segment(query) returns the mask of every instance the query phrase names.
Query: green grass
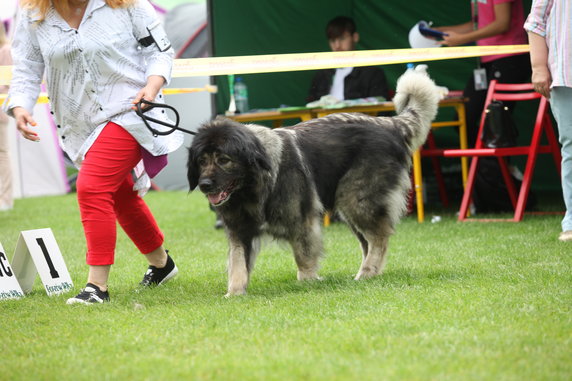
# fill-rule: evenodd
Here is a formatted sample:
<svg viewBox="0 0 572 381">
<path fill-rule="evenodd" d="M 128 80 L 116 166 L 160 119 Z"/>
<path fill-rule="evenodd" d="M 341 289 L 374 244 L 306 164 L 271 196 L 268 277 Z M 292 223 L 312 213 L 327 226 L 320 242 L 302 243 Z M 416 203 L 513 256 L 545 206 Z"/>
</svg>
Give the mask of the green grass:
<svg viewBox="0 0 572 381">
<path fill-rule="evenodd" d="M 2 380 L 200 379 L 293 380 L 570 380 L 572 376 L 572 245 L 557 241 L 561 216 L 526 216 L 522 223 L 457 223 L 453 211 L 441 213 L 442 222 L 418 224 L 413 214 L 403 219 L 390 243 L 390 254 L 384 275 L 367 281 L 352 281 L 361 260 L 357 242 L 342 223 L 324 229 L 326 255 L 322 262 L 322 282 L 297 283 L 294 260 L 287 245 L 268 240 L 262 249 L 246 296 L 226 299 L 226 240 L 223 232 L 213 229 L 214 218 L 201 194 L 181 192 L 154 192 L 145 197 L 166 235 L 166 243 L 180 270 L 179 276 L 163 287 L 135 292 L 147 264 L 122 232 L 118 236 L 118 251 L 110 280 L 111 304 L 94 306 L 67 306 L 64 301 L 72 294 L 48 297 L 37 278 L 33 291 L 21 300 L 0 301 Z M 13 211 L 0 214 L 0 241 L 11 259 L 20 231 L 48 227 L 53 230 L 73 280 L 76 293 L 85 283 L 87 268 L 84 262 L 85 245 L 74 194 L 67 196 L 18 200 Z"/>
</svg>

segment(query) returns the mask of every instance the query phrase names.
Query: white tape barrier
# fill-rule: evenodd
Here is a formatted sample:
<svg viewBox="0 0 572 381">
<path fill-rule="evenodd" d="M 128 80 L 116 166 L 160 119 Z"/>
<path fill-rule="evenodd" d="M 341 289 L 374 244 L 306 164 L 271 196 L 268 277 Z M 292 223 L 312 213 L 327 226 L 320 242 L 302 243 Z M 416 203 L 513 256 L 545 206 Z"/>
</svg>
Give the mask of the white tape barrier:
<svg viewBox="0 0 572 381">
<path fill-rule="evenodd" d="M 375 50 L 340 52 L 306 53 L 242 56 L 178 59 L 174 61 L 173 77 L 212 76 L 218 75 L 243 74 L 295 71 L 345 67 L 370 66 L 464 58 L 501 54 L 524 53 L 529 51 L 529 45 L 503 45 L 501 46 L 475 46 L 403 49 Z M 11 66 L 0 66 L 0 85 L 8 85 L 11 78 Z"/>
<path fill-rule="evenodd" d="M 198 88 L 167 88 L 163 89 L 163 95 L 180 94 L 200 92 L 218 93 L 218 87 L 214 85 L 205 85 L 204 87 Z M 46 92 L 41 92 L 38 98 L 37 103 L 48 103 L 48 96 Z M 0 105 L 2 105 L 6 98 L 8 94 L 0 93 Z"/>
</svg>

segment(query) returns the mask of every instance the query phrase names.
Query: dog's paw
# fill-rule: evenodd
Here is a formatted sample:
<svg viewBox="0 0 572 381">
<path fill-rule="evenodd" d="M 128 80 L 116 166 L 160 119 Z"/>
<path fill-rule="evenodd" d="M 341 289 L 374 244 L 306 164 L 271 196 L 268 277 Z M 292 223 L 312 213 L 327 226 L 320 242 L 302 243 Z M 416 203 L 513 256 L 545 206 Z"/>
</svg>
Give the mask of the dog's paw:
<svg viewBox="0 0 572 381">
<path fill-rule="evenodd" d="M 365 270 L 360 270 L 356 276 L 355 275 L 354 280 L 362 280 L 369 279 L 379 274 L 375 271 L 370 269 L 363 269 Z"/>
<path fill-rule="evenodd" d="M 243 290 L 230 290 L 226 293 L 224 297 L 226 298 L 230 298 L 236 296 L 246 295 L 246 290 L 242 289 Z"/>
<path fill-rule="evenodd" d="M 318 273 L 312 272 L 302 272 L 298 271 L 297 276 L 298 281 L 307 281 L 318 280 L 320 281 L 324 279 L 317 274 Z"/>
</svg>

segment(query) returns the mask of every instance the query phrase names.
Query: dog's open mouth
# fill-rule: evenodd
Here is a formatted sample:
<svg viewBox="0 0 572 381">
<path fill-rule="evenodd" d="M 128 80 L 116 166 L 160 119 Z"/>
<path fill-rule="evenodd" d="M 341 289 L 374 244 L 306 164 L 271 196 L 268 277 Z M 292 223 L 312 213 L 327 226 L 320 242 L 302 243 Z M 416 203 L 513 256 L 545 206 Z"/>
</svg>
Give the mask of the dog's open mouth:
<svg viewBox="0 0 572 381">
<path fill-rule="evenodd" d="M 217 193 L 209 193 L 206 195 L 211 205 L 215 206 L 219 206 L 226 202 L 230 197 L 234 188 L 234 183 L 232 183 L 225 190 Z"/>
</svg>

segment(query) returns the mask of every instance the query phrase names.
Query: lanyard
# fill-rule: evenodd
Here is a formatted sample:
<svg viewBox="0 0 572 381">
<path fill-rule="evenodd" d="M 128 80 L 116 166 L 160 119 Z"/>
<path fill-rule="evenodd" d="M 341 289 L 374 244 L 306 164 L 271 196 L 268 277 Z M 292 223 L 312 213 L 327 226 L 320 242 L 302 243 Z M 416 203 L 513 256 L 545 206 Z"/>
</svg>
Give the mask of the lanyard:
<svg viewBox="0 0 572 381">
<path fill-rule="evenodd" d="M 478 1 L 480 0 L 471 0 L 471 2 L 472 8 L 471 6 L 472 13 L 472 17 L 473 29 L 476 30 L 478 29 Z"/>
</svg>

